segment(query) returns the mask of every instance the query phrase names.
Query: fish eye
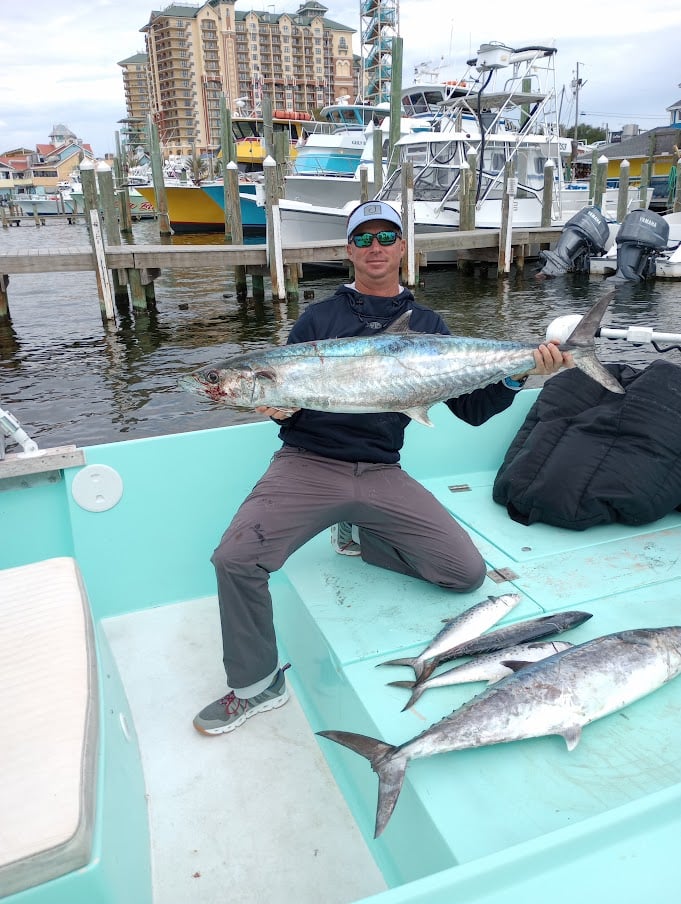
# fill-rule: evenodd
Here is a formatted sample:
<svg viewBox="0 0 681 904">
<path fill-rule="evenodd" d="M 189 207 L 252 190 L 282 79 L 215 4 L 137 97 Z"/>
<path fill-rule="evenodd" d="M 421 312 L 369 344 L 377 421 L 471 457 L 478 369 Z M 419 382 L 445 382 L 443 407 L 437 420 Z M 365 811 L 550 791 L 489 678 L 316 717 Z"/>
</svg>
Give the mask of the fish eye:
<svg viewBox="0 0 681 904">
<path fill-rule="evenodd" d="M 217 385 L 219 382 L 219 372 L 216 370 L 211 370 L 206 373 L 206 381 L 213 385 Z"/>
</svg>

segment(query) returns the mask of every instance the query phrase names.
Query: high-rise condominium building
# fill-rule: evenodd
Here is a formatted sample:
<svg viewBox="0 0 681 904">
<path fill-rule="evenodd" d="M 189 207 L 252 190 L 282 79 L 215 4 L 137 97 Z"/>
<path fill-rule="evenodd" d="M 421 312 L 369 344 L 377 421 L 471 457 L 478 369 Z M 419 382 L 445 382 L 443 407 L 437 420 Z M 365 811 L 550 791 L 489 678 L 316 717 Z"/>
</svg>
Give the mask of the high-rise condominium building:
<svg viewBox="0 0 681 904">
<path fill-rule="evenodd" d="M 153 11 L 147 24 L 141 29 L 146 39 L 146 54 L 137 54 L 119 63 L 123 72 L 130 135 L 152 113 L 165 153 L 198 154 L 215 150 L 220 144 L 220 97 L 224 93 L 228 107 L 234 115 L 260 113 L 263 94 L 270 95 L 274 109 L 311 112 L 343 96 L 357 96 L 357 72 L 350 39 L 355 30 L 326 18 L 327 8 L 315 0 L 306 0 L 294 14 L 235 10 L 235 0 L 208 0 L 200 6 L 173 4 L 160 11 Z"/>
</svg>

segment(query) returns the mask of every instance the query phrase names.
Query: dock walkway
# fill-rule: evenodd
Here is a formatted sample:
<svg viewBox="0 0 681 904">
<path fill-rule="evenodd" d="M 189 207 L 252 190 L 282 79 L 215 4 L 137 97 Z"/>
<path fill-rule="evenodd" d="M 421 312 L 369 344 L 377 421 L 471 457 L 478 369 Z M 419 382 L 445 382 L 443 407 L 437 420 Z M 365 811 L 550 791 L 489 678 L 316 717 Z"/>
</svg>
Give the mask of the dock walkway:
<svg viewBox="0 0 681 904">
<path fill-rule="evenodd" d="M 267 245 L 214 245 L 139 244 L 141 245 L 105 246 L 106 265 L 110 269 L 180 269 L 190 267 L 266 267 L 268 263 Z M 6 275 L 95 270 L 95 255 L 90 245 L 7 251 L 0 253 L 0 274 Z M 426 262 L 429 253 L 440 251 L 459 251 L 466 255 L 469 251 L 498 249 L 500 229 L 486 230 L 478 229 L 469 231 L 450 231 L 415 237 L 415 249 Z M 337 241 L 322 241 L 282 246 L 284 265 L 346 260 L 346 243 Z M 561 227 L 513 229 L 512 243 L 514 248 L 554 242 L 560 234 Z"/>
</svg>

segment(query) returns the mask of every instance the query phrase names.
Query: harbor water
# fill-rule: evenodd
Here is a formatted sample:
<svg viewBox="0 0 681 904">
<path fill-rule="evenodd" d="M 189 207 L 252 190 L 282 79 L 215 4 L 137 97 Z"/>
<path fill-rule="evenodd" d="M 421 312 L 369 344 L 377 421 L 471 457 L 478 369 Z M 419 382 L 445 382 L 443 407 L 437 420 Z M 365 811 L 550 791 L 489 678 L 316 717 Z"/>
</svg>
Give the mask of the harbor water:
<svg viewBox="0 0 681 904">
<path fill-rule="evenodd" d="M 343 272 L 320 272 L 302 281 L 299 304 L 272 302 L 267 281 L 265 303 L 236 302 L 232 275 L 218 270 L 167 270 L 156 280 L 156 309 L 148 313 L 118 312 L 116 324 L 105 325 L 101 318 L 94 273 L 62 273 L 12 276 L 8 289 L 10 321 L 0 321 L 0 407 L 10 411 L 41 447 L 70 444 L 85 445 L 208 428 L 260 419 L 254 412 L 234 411 L 200 399 L 178 388 L 179 376 L 250 348 L 284 343 L 291 326 L 304 307 L 330 295 L 344 278 Z M 415 297 L 440 312 L 453 334 L 538 342 L 544 337 L 547 325 L 558 315 L 585 312 L 608 286 L 604 278 L 571 275 L 547 281 L 536 280 L 537 263 L 528 262 L 525 270 L 503 279 L 481 273 L 467 276 L 453 269 L 423 269 Z M 636 324 L 681 334 L 681 282 L 658 279 L 619 287 L 603 325 L 624 328 Z M 22 226 L 0 230 L 0 251 L 88 244 L 85 226 L 47 220 L 45 227 Z M 643 367 L 661 354 L 650 347 L 599 338 L 597 345 L 599 358 Z M 134 224 L 132 242 L 159 243 L 158 226 L 153 220 Z M 172 237 L 176 244 L 222 242 L 222 235 Z M 681 365 L 681 352 L 672 349 L 664 358 Z"/>
</svg>

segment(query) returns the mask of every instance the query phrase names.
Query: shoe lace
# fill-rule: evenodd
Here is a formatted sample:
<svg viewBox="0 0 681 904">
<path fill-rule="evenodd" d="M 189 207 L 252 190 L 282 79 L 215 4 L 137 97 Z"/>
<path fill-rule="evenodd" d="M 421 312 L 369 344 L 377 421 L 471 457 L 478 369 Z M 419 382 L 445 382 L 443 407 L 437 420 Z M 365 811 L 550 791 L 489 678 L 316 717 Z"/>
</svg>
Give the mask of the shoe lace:
<svg viewBox="0 0 681 904">
<path fill-rule="evenodd" d="M 238 713 L 243 703 L 243 709 L 248 705 L 246 700 L 236 697 L 234 691 L 230 691 L 227 695 L 220 699 L 220 704 L 225 706 L 226 715 L 233 715 Z"/>
</svg>

